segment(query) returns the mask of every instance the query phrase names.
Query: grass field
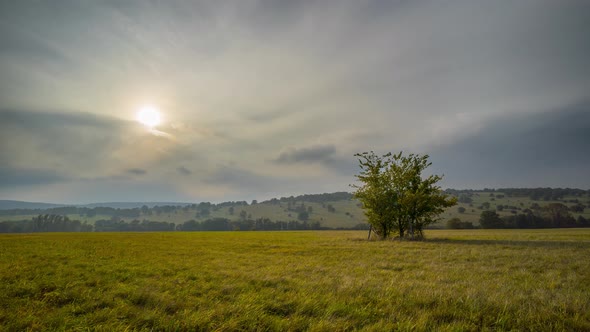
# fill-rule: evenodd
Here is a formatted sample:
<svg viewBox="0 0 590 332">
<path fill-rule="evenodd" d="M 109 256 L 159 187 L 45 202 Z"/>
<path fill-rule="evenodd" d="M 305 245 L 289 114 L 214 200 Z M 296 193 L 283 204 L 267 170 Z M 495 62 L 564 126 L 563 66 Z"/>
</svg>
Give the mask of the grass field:
<svg viewBox="0 0 590 332">
<path fill-rule="evenodd" d="M 425 242 L 365 241 L 366 233 L 329 231 L 316 232 L 96 233 L 52 233 L 28 235 L 0 235 L 0 331 L 27 330 L 267 330 L 271 331 L 294 330 L 332 331 L 345 330 L 453 330 L 590 330 L 590 229 L 557 229 L 553 230 L 517 230 L 427 231 Z"/>
</svg>

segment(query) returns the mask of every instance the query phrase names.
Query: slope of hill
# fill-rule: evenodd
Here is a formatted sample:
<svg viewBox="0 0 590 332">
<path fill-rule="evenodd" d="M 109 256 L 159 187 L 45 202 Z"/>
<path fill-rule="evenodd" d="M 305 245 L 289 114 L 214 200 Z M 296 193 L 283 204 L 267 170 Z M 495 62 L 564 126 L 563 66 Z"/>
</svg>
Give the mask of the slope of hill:
<svg viewBox="0 0 590 332">
<path fill-rule="evenodd" d="M 146 220 L 181 224 L 190 220 L 202 222 L 208 219 L 221 218 L 233 221 L 246 220 L 268 219 L 274 222 L 281 221 L 294 221 L 314 223 L 319 222 L 323 227 L 340 228 L 349 228 L 366 223 L 366 218 L 359 202 L 350 193 L 341 192 L 325 194 L 306 195 L 277 198 L 261 202 L 253 201 L 250 205 L 245 201 L 227 202 L 216 204 L 202 202 L 198 204 L 180 203 L 98 203 L 75 207 L 61 207 L 47 204 L 52 207 L 39 210 L 1 210 L 0 221 L 15 220 L 28 220 L 39 214 L 52 214 L 67 215 L 70 219 L 93 223 L 98 220 L 114 219 L 129 222 L 133 220 Z M 447 190 L 448 194 L 459 197 L 458 205 L 447 209 L 440 217 L 440 222 L 433 226 L 441 228 L 445 227 L 447 219 L 455 218 L 477 225 L 482 211 L 489 210 L 496 211 L 501 217 L 524 213 L 528 209 L 533 210 L 551 203 L 559 203 L 565 205 L 574 217 L 590 218 L 590 193 L 584 190 L 574 189 L 561 189 L 537 188 L 532 189 L 462 190 Z"/>
<path fill-rule="evenodd" d="M 61 207 L 86 207 L 90 208 L 101 207 L 105 207 L 117 209 L 127 209 L 140 208 L 144 206 L 151 208 L 158 206 L 183 206 L 190 205 L 193 203 L 181 202 L 107 202 L 83 204 L 58 204 L 52 203 L 34 202 L 11 200 L 0 200 L 0 210 L 14 210 L 18 209 L 35 210 L 42 210 Z"/>
<path fill-rule="evenodd" d="M 31 202 L 11 200 L 0 200 L 0 210 L 21 209 L 46 209 L 55 207 L 66 206 L 62 204 L 57 204 L 37 202 Z"/>
<path fill-rule="evenodd" d="M 183 206 L 190 205 L 193 203 L 181 202 L 104 202 L 102 203 L 94 203 L 79 205 L 78 206 L 91 208 L 98 207 L 108 207 L 118 209 L 127 209 L 140 208 L 146 205 L 148 208 L 152 208 L 156 206 Z"/>
</svg>

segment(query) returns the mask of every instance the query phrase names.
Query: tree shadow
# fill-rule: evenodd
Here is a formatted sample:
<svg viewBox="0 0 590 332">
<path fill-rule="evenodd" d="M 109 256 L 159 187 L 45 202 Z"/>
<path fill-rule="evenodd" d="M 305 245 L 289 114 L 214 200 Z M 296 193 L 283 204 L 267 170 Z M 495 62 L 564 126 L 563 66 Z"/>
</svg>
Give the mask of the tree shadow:
<svg viewBox="0 0 590 332">
<path fill-rule="evenodd" d="M 502 240 L 480 239 L 459 239 L 437 238 L 425 239 L 424 242 L 431 243 L 458 245 L 484 245 L 495 246 L 499 245 L 504 246 L 525 247 L 548 248 L 579 248 L 590 249 L 590 241 L 551 241 L 529 240 Z"/>
</svg>

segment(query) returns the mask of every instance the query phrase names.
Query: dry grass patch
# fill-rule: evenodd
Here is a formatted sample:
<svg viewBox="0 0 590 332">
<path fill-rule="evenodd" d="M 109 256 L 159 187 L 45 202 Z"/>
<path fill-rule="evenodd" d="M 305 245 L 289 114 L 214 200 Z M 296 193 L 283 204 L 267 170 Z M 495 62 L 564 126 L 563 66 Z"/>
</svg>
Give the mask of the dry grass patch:
<svg viewBox="0 0 590 332">
<path fill-rule="evenodd" d="M 569 229 L 565 230 L 429 231 L 425 242 L 365 241 L 366 232 L 105 233 L 12 235 L 0 235 L 0 330 L 73 330 L 91 328 L 110 330 L 312 330 L 320 331 L 351 330 L 381 331 L 388 330 L 590 330 L 590 230 Z"/>
</svg>

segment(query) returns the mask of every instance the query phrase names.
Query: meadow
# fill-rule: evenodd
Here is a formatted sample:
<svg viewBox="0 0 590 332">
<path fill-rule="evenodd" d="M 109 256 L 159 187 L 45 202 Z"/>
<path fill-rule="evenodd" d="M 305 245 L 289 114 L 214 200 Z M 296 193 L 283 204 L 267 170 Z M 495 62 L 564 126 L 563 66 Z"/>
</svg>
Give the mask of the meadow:
<svg viewBox="0 0 590 332">
<path fill-rule="evenodd" d="M 426 232 L 427 241 L 366 241 L 367 232 L 357 231 L 113 233 L 0 234 L 0 331 L 101 330 L 233 331 L 238 330 L 281 331 L 334 331 L 353 330 L 374 331 L 395 330 L 482 331 L 526 330 L 533 331 L 590 330 L 590 229 L 552 229 L 546 230 L 430 230 Z"/>
</svg>

